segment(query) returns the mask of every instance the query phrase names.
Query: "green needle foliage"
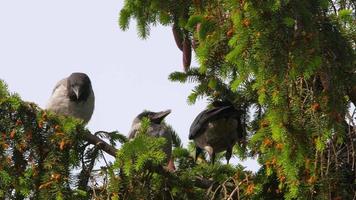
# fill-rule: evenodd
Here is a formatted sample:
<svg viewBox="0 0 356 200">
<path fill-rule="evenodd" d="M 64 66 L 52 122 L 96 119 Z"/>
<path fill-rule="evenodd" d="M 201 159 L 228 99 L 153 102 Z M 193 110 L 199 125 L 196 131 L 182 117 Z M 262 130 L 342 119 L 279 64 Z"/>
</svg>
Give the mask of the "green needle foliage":
<svg viewBox="0 0 356 200">
<path fill-rule="evenodd" d="M 69 117 L 59 116 L 41 109 L 34 104 L 22 101 L 18 95 L 9 93 L 4 82 L 0 81 L 0 162 L 0 199 L 124 199 L 218 199 L 244 197 L 248 198 L 252 197 L 255 186 L 253 182 L 254 176 L 251 172 L 246 171 L 240 166 L 235 167 L 223 165 L 218 160 L 213 167 L 202 159 L 196 164 L 190 150 L 183 148 L 178 135 L 169 124 L 163 123 L 172 134 L 173 152 L 176 168 L 175 172 L 167 171 L 167 159 L 161 148 L 166 142 L 164 138 L 157 138 L 149 137 L 146 133 L 150 124 L 149 120 L 143 120 L 138 136 L 129 142 L 126 137 L 116 132 L 99 131 L 93 135 L 107 139 L 109 145 L 115 146 L 116 141 L 123 144 L 117 152 L 115 163 L 107 162 L 104 156 L 100 144 L 93 146 L 86 141 L 88 132 L 78 120 Z M 107 164 L 98 169 L 95 167 L 98 162 Z"/>
<path fill-rule="evenodd" d="M 222 155 L 217 156 L 217 161 L 214 166 L 207 162 L 204 155 L 195 162 L 193 144 L 184 149 L 177 133 L 167 124 L 173 135 L 173 157 L 177 171 L 171 172 L 166 169 L 167 159 L 161 149 L 165 139 L 149 137 L 146 133 L 150 122 L 145 120 L 137 137 L 129 142 L 125 136 L 115 132 L 98 131 L 95 135 L 108 141 L 108 145 L 115 146 L 117 141 L 123 145 L 118 149 L 114 163 L 107 162 L 103 154 L 102 142 L 90 146 L 85 136 L 89 133 L 78 120 L 61 116 L 42 110 L 34 104 L 22 101 L 18 95 L 9 93 L 5 84 L 0 80 L 0 199 L 183 199 L 355 199 L 356 134 L 353 107 L 356 103 L 355 49 L 356 45 L 355 2 L 351 0 L 321 0 L 317 1 L 297 0 L 226 0 L 210 1 L 196 0 L 160 1 L 156 0 L 134 1 L 126 0 L 120 13 L 119 24 L 123 31 L 127 29 L 131 19 L 136 19 L 138 34 L 141 38 L 147 38 L 151 27 L 160 24 L 173 27 L 173 35 L 178 48 L 183 52 L 184 72 L 172 72 L 168 79 L 175 82 L 196 84 L 188 98 L 188 104 L 194 104 L 198 99 L 206 98 L 212 102 L 217 100 L 230 102 L 238 109 L 244 112 L 241 118 L 244 137 L 234 149 L 234 154 L 240 158 L 256 158 L 262 167 L 257 173 L 249 172 L 239 165 L 223 165 Z M 195 52 L 199 67 L 189 68 L 191 51 Z M 99 169 L 95 167 L 98 162 L 107 164 Z M 80 169 L 79 175 L 74 173 L 73 169 Z"/>
<path fill-rule="evenodd" d="M 32 103 L 23 102 L 16 94 L 10 95 L 7 91 L 6 85 L 1 80 L 0 85 L 0 131 L 1 135 L 0 146 L 0 198 L 11 199 L 22 199 L 26 197 L 30 197 L 34 199 L 63 199 L 74 198 L 74 194 L 71 192 L 70 185 L 72 179 L 70 171 L 74 167 L 79 165 L 79 158 L 77 153 L 81 145 L 80 138 L 81 134 L 84 130 L 75 119 L 61 117 L 57 117 L 52 114 L 42 110 Z"/>
<path fill-rule="evenodd" d="M 348 118 L 351 103 L 356 104 L 355 53 L 356 39 L 355 12 L 355 1 L 333 0 L 310 1 L 302 0 L 272 0 L 266 1 L 248 0 L 234 1 L 230 0 L 208 1 L 197 0 L 189 1 L 165 1 L 149 0 L 147 1 L 126 1 L 120 16 L 121 27 L 127 30 L 130 19 L 135 19 L 139 27 L 138 31 L 140 36 L 146 38 L 150 27 L 158 23 L 172 26 L 191 41 L 199 66 L 182 72 L 173 72 L 168 79 L 182 83 L 192 82 L 197 84 L 188 97 L 188 103 L 194 104 L 199 98 L 207 98 L 212 101 L 217 100 L 229 101 L 246 112 L 244 117 L 246 134 L 247 150 L 242 157 L 257 156 L 262 168 L 255 179 L 256 197 L 268 196 L 272 199 L 331 199 L 336 198 L 351 199 L 355 196 L 355 133 L 350 127 L 354 122 Z M 179 49 L 181 40 L 176 39 L 177 31 L 174 34 Z M 275 189 L 267 188 L 268 184 Z"/>
<path fill-rule="evenodd" d="M 6 84 L 0 80 L 0 132 L 1 136 L 0 141 L 0 199 L 90 199 L 91 192 L 87 187 L 89 179 L 96 160 L 99 158 L 99 153 L 97 148 L 90 145 L 84 140 L 89 131 L 85 129 L 79 120 L 68 117 L 61 116 L 57 116 L 53 113 L 41 109 L 35 104 L 22 101 L 18 95 L 9 93 Z M 117 141 L 126 141 L 125 137 L 115 132 L 110 132 L 107 137 L 109 141 L 113 144 Z M 77 176 L 72 170 L 80 168 L 82 172 Z"/>
</svg>

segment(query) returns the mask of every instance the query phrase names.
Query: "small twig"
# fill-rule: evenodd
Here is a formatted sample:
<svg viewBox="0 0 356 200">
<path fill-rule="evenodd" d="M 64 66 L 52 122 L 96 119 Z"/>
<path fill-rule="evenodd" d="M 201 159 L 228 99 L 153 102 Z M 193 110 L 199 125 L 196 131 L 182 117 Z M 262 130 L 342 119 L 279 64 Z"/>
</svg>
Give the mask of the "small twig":
<svg viewBox="0 0 356 200">
<path fill-rule="evenodd" d="M 108 193 L 108 190 L 109 184 L 107 183 L 108 179 L 108 174 L 107 169 L 110 167 L 106 159 L 104 153 L 103 155 L 103 151 L 101 151 L 101 153 L 103 157 L 103 159 L 105 163 L 107 168 L 105 170 L 105 179 L 104 184 L 106 187 L 105 189 Z"/>
<path fill-rule="evenodd" d="M 215 190 L 213 193 L 213 195 L 211 199 L 213 200 L 217 191 L 218 191 L 219 188 L 220 190 L 221 185 L 219 185 Z"/>
<path fill-rule="evenodd" d="M 227 200 L 232 200 L 233 195 L 236 193 L 237 193 L 238 198 L 236 199 L 240 200 L 239 189 L 239 185 L 237 185 L 233 191 L 231 193 Z"/>
<path fill-rule="evenodd" d="M 323 169 L 324 165 L 324 151 L 323 149 L 320 153 L 320 176 L 323 177 L 324 177 Z"/>
<path fill-rule="evenodd" d="M 331 142 L 331 146 L 333 150 L 335 158 L 335 162 L 336 170 L 338 169 L 338 154 L 337 154 L 335 146 L 333 140 L 329 141 Z M 330 151 L 331 151 L 330 147 L 329 150 Z M 329 153 L 330 155 L 330 152 Z"/>
<path fill-rule="evenodd" d="M 107 168 L 109 168 L 110 167 L 102 151 L 101 151 L 103 158 L 103 159 L 105 163 Z"/>
<path fill-rule="evenodd" d="M 92 187 L 93 195 L 95 197 L 97 197 L 95 189 L 95 187 Z M 93 179 L 91 180 L 94 185 L 94 180 Z"/>
<path fill-rule="evenodd" d="M 327 163 L 326 174 L 328 174 L 329 173 L 330 161 L 331 154 L 331 150 L 332 149 L 328 148 L 328 152 Z M 332 143 L 332 141 L 329 142 Z"/>
<path fill-rule="evenodd" d="M 337 10 L 334 4 L 333 0 L 330 1 L 335 15 L 337 15 Z"/>
<path fill-rule="evenodd" d="M 222 187 L 224 192 L 224 196 L 225 198 L 228 194 L 227 195 L 227 190 L 225 184 L 222 185 Z"/>
<path fill-rule="evenodd" d="M 352 171 L 355 171 L 355 163 L 356 159 L 354 143 L 354 139 L 352 138 L 356 137 L 352 135 L 355 134 L 355 126 L 353 118 L 354 114 L 355 116 L 356 110 L 355 108 L 351 117 L 349 113 L 346 113 L 346 116 L 349 120 L 351 125 L 349 125 L 345 120 L 345 122 L 348 127 L 348 134 L 351 142 L 352 154 L 351 159 L 352 157 Z M 349 152 L 348 155 L 348 162 L 350 162 L 349 159 Z"/>
</svg>

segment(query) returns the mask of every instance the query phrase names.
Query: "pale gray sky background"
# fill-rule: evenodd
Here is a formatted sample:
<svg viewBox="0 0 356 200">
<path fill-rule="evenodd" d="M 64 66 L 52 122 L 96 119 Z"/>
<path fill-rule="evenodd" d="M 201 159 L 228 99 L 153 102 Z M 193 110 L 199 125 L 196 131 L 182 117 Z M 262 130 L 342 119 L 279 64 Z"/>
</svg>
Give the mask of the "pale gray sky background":
<svg viewBox="0 0 356 200">
<path fill-rule="evenodd" d="M 96 98 L 96 103 L 93 116 L 88 125 L 89 129 L 93 132 L 100 130 L 112 131 L 117 130 L 126 135 L 130 128 L 133 118 L 143 110 L 161 111 L 167 109 L 172 109 L 172 113 L 166 118 L 180 136 L 184 144 L 188 143 L 189 128 L 196 115 L 206 107 L 206 100 L 199 101 L 194 105 L 188 105 L 186 100 L 194 84 L 182 84 L 170 82 L 167 77 L 172 71 L 182 71 L 182 58 L 180 50 L 176 47 L 170 27 L 152 27 L 149 39 L 143 40 L 138 38 L 134 22 L 128 31 L 124 32 L 120 30 L 117 22 L 119 12 L 123 4 L 122 0 L 108 0 L 104 1 L 92 0 L 13 0 L 9 1 L 0 0 L 0 79 L 5 80 L 12 92 L 17 92 L 24 100 L 35 102 L 41 107 L 45 106 L 54 86 L 58 81 L 74 72 L 78 71 L 87 73 L 91 79 Z M 249 169 L 254 170 L 258 168 L 255 161 L 249 160 L 243 163 Z M 192 66 L 198 66 L 194 62 Z"/>
</svg>

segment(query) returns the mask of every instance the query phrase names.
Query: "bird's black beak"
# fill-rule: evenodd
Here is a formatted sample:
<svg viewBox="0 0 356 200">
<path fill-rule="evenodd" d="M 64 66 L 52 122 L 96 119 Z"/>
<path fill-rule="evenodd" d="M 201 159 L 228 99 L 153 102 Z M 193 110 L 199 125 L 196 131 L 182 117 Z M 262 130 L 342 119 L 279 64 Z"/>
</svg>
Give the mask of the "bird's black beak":
<svg viewBox="0 0 356 200">
<path fill-rule="evenodd" d="M 169 108 L 168 110 L 155 113 L 151 118 L 151 121 L 156 123 L 160 123 L 165 117 L 171 113 L 171 111 Z"/>
<path fill-rule="evenodd" d="M 77 100 L 79 99 L 80 95 L 80 91 L 79 86 L 73 86 L 72 89 L 76 96 Z"/>
</svg>

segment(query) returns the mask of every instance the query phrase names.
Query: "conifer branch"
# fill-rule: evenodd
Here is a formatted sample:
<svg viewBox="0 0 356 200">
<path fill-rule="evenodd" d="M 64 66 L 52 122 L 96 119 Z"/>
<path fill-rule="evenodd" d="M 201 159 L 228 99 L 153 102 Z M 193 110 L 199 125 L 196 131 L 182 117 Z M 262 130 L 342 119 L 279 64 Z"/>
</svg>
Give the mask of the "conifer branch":
<svg viewBox="0 0 356 200">
<path fill-rule="evenodd" d="M 149 170 L 151 170 L 156 173 L 160 174 L 167 178 L 170 182 L 181 182 L 181 181 L 178 176 L 161 166 L 157 166 L 159 167 L 154 167 Z M 199 188 L 206 189 L 210 188 L 215 182 L 214 180 L 210 180 L 202 177 L 194 177 L 194 179 L 193 181 L 195 186 Z"/>
<path fill-rule="evenodd" d="M 112 156 L 115 157 L 116 157 L 116 155 L 117 149 L 106 142 L 97 136 L 92 134 L 89 132 L 85 132 L 84 136 L 85 140 L 91 144 L 95 145 L 96 146 L 100 149 Z"/>
<path fill-rule="evenodd" d="M 89 132 L 85 132 L 84 139 L 91 144 L 95 145 L 100 149 L 112 156 L 116 157 L 116 153 L 118 150 L 100 138 L 95 135 L 94 135 Z M 161 166 L 151 169 L 152 171 L 162 175 L 167 178 L 171 181 L 178 181 L 179 183 L 179 178 L 173 173 L 166 169 Z M 194 180 L 194 184 L 195 186 L 203 189 L 207 189 L 212 186 L 215 182 L 215 181 L 202 178 L 203 177 L 195 177 Z"/>
</svg>

